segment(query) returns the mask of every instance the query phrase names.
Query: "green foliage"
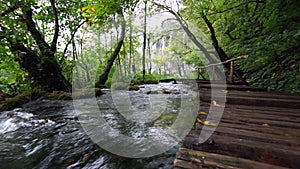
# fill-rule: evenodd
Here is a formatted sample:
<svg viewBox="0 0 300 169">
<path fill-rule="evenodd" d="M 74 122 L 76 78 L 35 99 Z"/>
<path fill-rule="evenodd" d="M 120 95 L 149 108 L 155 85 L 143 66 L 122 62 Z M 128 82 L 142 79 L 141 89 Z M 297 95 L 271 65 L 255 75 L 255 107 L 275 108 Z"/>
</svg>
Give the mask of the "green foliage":
<svg viewBox="0 0 300 169">
<path fill-rule="evenodd" d="M 8 93 L 17 93 L 25 91 L 29 89 L 33 81 L 29 78 L 27 73 L 20 69 L 19 64 L 14 60 L 14 56 L 10 53 L 9 49 L 5 46 L 1 46 L 0 49 L 0 90 L 2 90 Z"/>
<path fill-rule="evenodd" d="M 23 1 L 11 1 L 5 0 L 0 3 L 1 10 L 0 36 L 1 40 L 0 42 L 1 50 L 0 48 L 1 62 L 1 70 L 10 72 L 9 76 L 4 76 L 0 83 L 4 86 L 6 86 L 5 91 L 12 92 L 29 90 L 34 79 L 36 85 L 38 84 L 51 90 L 55 88 L 55 83 L 52 84 L 48 82 L 43 83 L 43 80 L 56 79 L 58 84 L 63 80 L 65 85 L 56 85 L 58 91 L 59 86 L 65 86 L 60 90 L 66 90 L 70 87 L 63 76 L 61 76 L 61 67 L 57 64 L 58 60 L 62 61 L 66 58 L 63 52 L 56 52 L 63 47 L 60 43 L 69 41 L 71 35 L 76 29 L 82 20 L 78 17 L 77 10 L 78 5 L 83 4 L 79 1 L 75 1 L 69 2 L 60 0 L 54 1 L 39 1 L 35 0 Z M 62 69 L 70 80 L 70 64 L 64 64 Z M 9 57 L 9 61 L 7 58 L 3 59 L 2 56 Z M 19 69 L 21 65 L 23 70 Z M 10 52 L 6 51 L 8 48 Z"/>
<path fill-rule="evenodd" d="M 244 72 L 244 76 L 250 84 L 272 90 L 296 93 L 300 93 L 300 58 L 299 53 L 300 49 L 300 25 L 299 21 L 300 15 L 299 10 L 300 0 L 257 1 L 245 0 L 241 1 L 231 0 L 182 0 L 183 7 L 179 12 L 184 19 L 190 23 L 195 24 L 209 37 L 210 33 L 202 17 L 204 14 L 212 22 L 219 44 L 230 57 L 247 54 L 251 56 L 246 60 L 238 61 L 236 65 Z M 113 43 L 107 46 L 103 42 L 103 35 L 110 35 L 113 29 L 118 27 L 117 15 L 126 14 L 131 14 L 138 2 L 137 0 L 112 0 L 82 1 L 70 1 L 56 0 L 56 5 L 60 28 L 58 48 L 55 57 L 59 62 L 65 77 L 69 80 L 76 78 L 79 82 L 79 86 L 85 82 L 94 83 L 94 78 L 100 75 L 104 69 L 115 44 L 116 38 L 112 38 Z M 8 42 L 2 37 L 7 36 L 13 41 L 22 43 L 27 48 L 36 52 L 40 60 L 45 59 L 37 42 L 29 31 L 22 16 L 22 11 L 18 9 L 1 17 L 0 40 L 0 89 L 9 93 L 22 92 L 30 89 L 34 79 L 21 69 L 17 61 L 22 53 L 14 54 L 10 51 Z M 165 48 L 164 54 L 152 53 L 152 60 L 145 59 L 148 62 L 152 61 L 153 70 L 158 71 L 162 74 L 146 74 L 145 83 L 157 83 L 159 79 L 174 77 L 167 74 L 167 67 L 180 67 L 182 62 L 194 66 L 204 65 L 201 52 L 194 47 L 186 35 L 179 39 L 172 39 L 172 44 Z M 141 84 L 142 74 L 138 73 L 133 78 L 128 75 L 140 71 L 141 59 L 138 50 L 141 44 L 139 38 L 130 38 L 126 37 L 119 56 L 120 62 L 115 62 L 105 86 L 111 87 L 112 75 L 118 70 L 117 66 L 121 66 L 123 70 L 123 79 L 130 78 L 133 84 Z M 33 20 L 39 24 L 35 25 L 49 45 L 52 41 L 54 32 L 53 25 L 55 20 L 50 2 L 33 0 L 27 1 L 12 1 L 4 0 L 0 5 L 4 12 L 15 3 L 24 3 L 33 9 Z M 85 20 L 94 27 L 87 27 L 98 39 L 82 36 L 75 36 L 73 50 L 65 53 L 61 51 L 70 39 L 73 32 L 77 30 L 78 26 Z M 133 32 L 132 36 L 136 36 L 141 30 L 128 23 L 127 30 L 131 28 Z M 149 37 L 154 41 L 165 36 L 164 34 L 160 35 L 151 32 Z M 92 42 L 88 47 L 76 49 L 76 45 L 88 44 Z M 76 63 L 77 69 L 72 77 L 72 71 Z M 133 72 L 132 65 L 136 65 L 137 69 Z M 184 36 L 183 30 L 176 33 Z M 197 38 L 201 39 L 201 34 L 197 32 Z M 116 83 L 113 87 L 122 86 Z M 131 41 L 132 47 L 128 47 Z M 86 32 L 82 31 L 80 35 Z"/>
<path fill-rule="evenodd" d="M 60 65 L 61 65 L 62 69 L 62 72 L 65 77 L 70 81 L 74 80 L 73 79 L 72 72 L 73 74 L 73 69 L 76 63 L 76 61 L 72 60 L 63 60 Z"/>
<path fill-rule="evenodd" d="M 117 67 L 113 66 L 110 71 L 108 79 L 105 84 L 106 87 L 109 88 L 111 87 L 112 79 L 113 76 L 116 70 L 116 68 Z"/>
<path fill-rule="evenodd" d="M 249 54 L 250 58 L 244 61 L 240 62 L 239 66 L 246 73 L 245 76 L 249 81 L 253 85 L 266 88 L 272 90 L 296 93 L 300 93 L 299 88 L 299 82 L 300 62 L 299 52 L 300 38 L 299 33 L 300 23 L 296 22 L 296 18 L 300 18 L 300 14 L 295 6 L 299 6 L 299 1 L 287 0 L 289 1 L 269 1 L 259 4 L 256 11 L 255 10 L 256 4 L 250 4 L 250 3 L 242 8 L 243 10 L 252 9 L 252 11 L 242 15 L 243 21 L 244 24 L 234 23 L 236 27 L 231 31 L 233 36 L 238 38 L 228 43 L 229 48 L 226 48 L 231 55 Z M 241 34 L 244 32 L 248 32 L 245 34 Z M 257 18 L 254 21 L 253 18 Z"/>
<path fill-rule="evenodd" d="M 300 51 L 300 25 L 299 21 L 300 16 L 299 9 L 300 2 L 296 0 L 260 1 L 250 1 L 252 0 L 238 1 L 231 0 L 223 1 L 198 0 L 196 1 L 187 0 L 183 1 L 186 7 L 180 11 L 183 16 L 188 16 L 190 22 L 196 23 L 201 29 L 209 35 L 208 28 L 200 16 L 205 15 L 213 24 L 219 44 L 230 57 L 234 57 L 246 54 L 250 56 L 248 59 L 237 62 L 237 66 L 244 72 L 244 76 L 250 84 L 272 90 L 294 93 L 300 93 L 299 87 L 300 61 L 299 53 Z M 190 58 L 189 62 L 193 62 L 193 54 L 188 59 Z"/>
<path fill-rule="evenodd" d="M 144 84 L 157 84 L 159 79 L 157 74 L 147 74 L 149 73 L 145 74 Z M 131 81 L 131 83 L 136 84 L 142 84 L 142 73 L 139 73 L 135 75 L 134 76 Z"/>
</svg>

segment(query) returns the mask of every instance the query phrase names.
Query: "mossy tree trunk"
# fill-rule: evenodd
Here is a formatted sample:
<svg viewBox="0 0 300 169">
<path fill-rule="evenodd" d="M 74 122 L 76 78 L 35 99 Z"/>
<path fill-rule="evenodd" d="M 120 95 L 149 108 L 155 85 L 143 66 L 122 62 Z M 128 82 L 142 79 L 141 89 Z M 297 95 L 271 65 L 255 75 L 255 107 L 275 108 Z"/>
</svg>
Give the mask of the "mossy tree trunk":
<svg viewBox="0 0 300 169">
<path fill-rule="evenodd" d="M 25 31 L 35 43 L 27 45 L 25 40 L 19 40 L 23 38 L 14 36 L 14 30 L 4 25 L 0 25 L 2 35 L 4 35 L 0 38 L 5 40 L 11 51 L 16 57 L 16 61 L 19 63 L 21 68 L 27 72 L 35 83 L 41 86 L 43 90 L 50 91 L 71 91 L 71 85 L 69 81 L 63 76 L 61 68 L 57 61 L 55 56 L 57 45 L 58 38 L 59 34 L 59 26 L 58 17 L 54 1 L 50 0 L 51 5 L 53 12 L 55 24 L 54 33 L 53 38 L 51 44 L 47 43 L 44 37 L 38 29 L 36 23 L 33 18 L 33 11 L 31 8 L 30 4 L 23 3 L 14 6 L 8 9 L 6 13 L 2 13 L 1 16 L 7 15 L 18 9 L 20 9 L 19 17 L 23 19 L 21 24 L 27 29 Z"/>
<path fill-rule="evenodd" d="M 60 67 L 56 60 L 50 54 L 45 56 L 39 57 L 35 52 L 28 49 L 24 46 L 21 44 L 16 44 L 12 42 L 11 41 L 10 47 L 11 51 L 18 56 L 16 59 L 20 65 L 22 69 L 24 69 L 32 78 L 36 84 L 40 85 L 44 91 L 67 91 L 67 92 L 71 91 L 71 85 L 69 81 L 62 75 L 62 72 Z"/>
</svg>

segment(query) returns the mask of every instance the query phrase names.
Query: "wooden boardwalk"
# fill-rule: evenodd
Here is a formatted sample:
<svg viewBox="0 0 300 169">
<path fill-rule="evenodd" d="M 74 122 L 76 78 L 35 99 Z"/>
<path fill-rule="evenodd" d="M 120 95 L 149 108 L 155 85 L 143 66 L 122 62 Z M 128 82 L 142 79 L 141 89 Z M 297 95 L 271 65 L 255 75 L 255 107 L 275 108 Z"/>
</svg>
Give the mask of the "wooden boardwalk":
<svg viewBox="0 0 300 169">
<path fill-rule="evenodd" d="M 213 135 L 204 144 L 199 144 L 199 136 L 204 124 L 196 120 L 195 128 L 187 135 L 178 153 L 174 162 L 174 168 L 197 169 L 206 168 L 204 169 L 243 168 L 263 169 L 266 168 L 274 169 L 279 168 L 300 168 L 300 95 L 290 95 L 268 92 L 260 89 L 250 88 L 246 86 L 236 85 L 229 85 L 227 91 L 217 91 L 227 93 L 227 99 L 222 119 Z M 207 115 L 202 112 L 208 112 L 211 103 L 210 88 L 210 84 L 206 84 L 200 83 L 200 96 L 203 101 L 201 109 L 202 113 L 199 113 L 198 117 L 201 121 L 205 121 Z"/>
</svg>

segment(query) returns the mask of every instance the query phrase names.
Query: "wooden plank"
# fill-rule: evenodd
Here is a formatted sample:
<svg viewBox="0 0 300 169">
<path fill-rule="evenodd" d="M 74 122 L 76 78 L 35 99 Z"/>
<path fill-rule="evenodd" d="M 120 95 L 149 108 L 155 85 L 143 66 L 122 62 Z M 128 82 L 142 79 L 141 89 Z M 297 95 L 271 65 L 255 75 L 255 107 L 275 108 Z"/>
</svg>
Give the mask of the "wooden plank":
<svg viewBox="0 0 300 169">
<path fill-rule="evenodd" d="M 300 123 L 295 121 L 291 122 L 292 121 L 277 120 L 262 119 L 254 118 L 249 117 L 245 116 L 238 117 L 238 115 L 232 116 L 227 116 L 225 115 L 227 114 L 223 115 L 221 121 L 229 123 L 234 123 L 242 125 L 249 125 L 254 124 L 258 126 L 273 127 L 278 127 L 287 128 L 295 130 L 299 130 L 300 128 Z M 266 125 L 268 126 L 265 126 Z"/>
<path fill-rule="evenodd" d="M 209 169 L 207 168 L 216 169 L 240 169 L 242 168 L 234 167 L 220 163 L 213 162 L 211 161 L 207 161 L 203 164 L 200 162 L 198 162 L 198 159 L 194 158 L 192 158 L 188 160 L 185 159 L 183 160 L 176 158 L 174 161 L 174 169 Z"/>
<path fill-rule="evenodd" d="M 202 168 L 201 166 L 189 161 L 187 161 L 181 160 L 176 158 L 174 161 L 174 169 L 202 169 Z"/>
<path fill-rule="evenodd" d="M 300 139 L 300 130 L 298 129 L 293 129 L 281 127 L 276 127 L 272 126 L 268 127 L 263 127 L 262 125 L 250 124 L 241 125 L 239 124 L 233 123 L 230 121 L 223 122 L 225 121 L 222 119 L 221 123 L 218 125 L 222 127 L 227 127 L 231 128 L 244 130 L 251 131 L 259 132 L 269 134 L 279 135 L 283 137 L 289 137 L 291 136 Z"/>
<path fill-rule="evenodd" d="M 275 110 L 260 109 L 260 107 L 247 106 L 240 108 L 241 107 L 235 108 L 237 107 L 231 107 L 227 105 L 224 112 L 228 112 L 241 114 L 246 113 L 257 115 L 270 115 L 275 116 L 288 117 L 298 119 L 300 118 L 300 110 L 294 109 L 289 111 L 287 110 L 282 110 L 282 108 L 277 108 L 279 109 Z"/>
<path fill-rule="evenodd" d="M 291 147 L 274 144 L 254 141 L 238 138 L 233 138 L 229 136 L 225 135 L 219 135 L 215 134 L 210 138 L 215 141 L 213 143 L 207 143 L 199 144 L 198 139 L 199 133 L 193 131 L 188 135 L 184 141 L 183 147 L 207 152 L 244 158 L 274 165 L 277 165 L 285 167 L 293 167 L 300 166 L 300 151 L 295 150 Z"/>
<path fill-rule="evenodd" d="M 204 165 L 209 166 L 217 168 L 217 167 L 222 168 L 236 169 L 240 168 L 253 169 L 261 168 L 266 169 L 285 169 L 285 167 L 276 166 L 251 160 L 235 157 L 217 154 L 213 153 L 209 153 L 201 151 L 192 150 L 184 148 L 180 148 L 178 153 L 177 154 L 176 159 L 180 160 L 178 164 L 175 160 L 174 167 L 178 166 L 183 168 L 187 168 L 189 169 L 185 163 L 189 163 L 194 165 L 187 165 L 192 167 L 197 166 L 206 166 Z"/>
<path fill-rule="evenodd" d="M 299 141 L 300 137 L 287 136 L 283 137 L 284 136 L 277 135 L 261 132 L 250 131 L 241 129 L 237 129 L 220 126 L 218 126 L 217 130 L 214 132 L 220 135 L 225 135 L 230 136 L 234 138 L 245 139 L 258 142 L 270 143 L 283 146 L 287 148 L 292 148 L 296 150 L 300 151 L 300 143 Z"/>
<path fill-rule="evenodd" d="M 251 123 L 260 125 L 265 124 L 269 124 L 271 126 L 283 127 L 287 127 L 293 129 L 300 129 L 300 123 L 289 122 L 283 121 L 279 121 L 263 119 L 242 119 L 239 121 L 244 122 Z"/>
<path fill-rule="evenodd" d="M 229 126 L 227 125 L 237 128 L 244 129 L 253 130 L 261 132 L 268 132 L 276 134 L 276 133 L 279 134 L 284 132 L 288 132 L 283 134 L 285 135 L 283 136 L 294 135 L 295 137 L 299 137 L 300 135 L 300 129 L 298 128 L 290 128 L 290 126 L 276 125 L 268 123 L 266 122 L 268 121 L 262 121 L 263 123 L 260 122 L 258 123 L 249 122 L 248 120 L 244 120 L 237 118 L 223 116 L 219 125 L 224 125 Z M 297 123 L 292 123 L 295 124 L 299 124 Z M 203 118 L 202 118 L 202 119 L 206 120 Z"/>
<path fill-rule="evenodd" d="M 248 91 L 268 91 L 265 89 L 252 87 L 244 85 L 233 85 L 235 84 L 229 85 L 227 84 L 225 85 L 221 83 L 219 84 L 208 84 L 198 83 L 199 88 L 201 91 L 205 89 L 205 88 L 207 89 L 211 89 L 213 87 L 215 89 L 222 89 L 226 88 L 228 90 L 233 90 L 246 91 L 250 90 Z"/>
<path fill-rule="evenodd" d="M 227 96 L 236 96 L 251 97 L 258 98 L 256 97 L 263 98 L 272 98 L 283 99 L 296 100 L 300 100 L 300 96 L 295 94 L 278 93 L 272 92 L 265 92 L 251 91 L 247 91 L 231 90 L 227 90 Z M 211 90 L 201 90 L 200 93 L 204 95 L 209 95 L 211 94 Z M 215 90 L 214 93 L 217 94 L 224 94 L 224 91 L 220 90 Z"/>
<path fill-rule="evenodd" d="M 234 112 L 241 112 L 254 113 L 258 112 L 261 114 L 281 115 L 285 115 L 293 117 L 300 117 L 300 110 L 298 109 L 287 108 L 273 107 L 269 107 L 250 105 L 236 105 L 226 104 L 224 108 L 229 111 Z M 219 111 L 220 109 L 220 107 L 218 107 L 211 105 L 211 102 L 201 102 L 200 105 L 200 109 L 204 110 L 205 111 L 210 109 L 212 111 Z"/>
<path fill-rule="evenodd" d="M 227 95 L 226 98 L 226 103 L 229 104 L 248 105 L 262 106 L 269 107 L 273 107 L 292 108 L 299 109 L 300 107 L 300 100 L 296 100 L 290 99 L 291 100 L 283 99 L 271 98 L 265 99 L 267 98 L 263 98 L 255 97 L 257 98 L 238 96 L 233 96 Z M 211 101 L 212 97 L 211 99 L 210 94 L 206 95 L 200 94 L 200 99 L 207 102 Z M 214 99 L 218 100 L 222 100 L 223 98 L 223 96 L 214 95 Z"/>
<path fill-rule="evenodd" d="M 276 102 L 280 101 L 281 102 L 285 102 L 300 103 L 300 97 L 295 98 L 277 97 L 276 96 L 272 97 L 264 97 L 263 95 L 259 96 L 245 95 L 240 95 L 226 94 L 226 98 L 237 99 L 248 99 L 250 100 L 254 99 L 266 101 L 272 101 Z M 200 98 L 209 99 L 211 98 L 211 93 L 202 93 L 204 92 L 200 93 Z M 215 95 L 213 96 L 216 97 L 214 98 L 223 97 L 224 93 L 217 94 L 219 93 L 214 92 Z M 266 94 L 267 96 L 267 93 Z"/>
<path fill-rule="evenodd" d="M 250 116 L 245 116 L 242 112 L 240 116 L 239 114 L 233 115 L 226 112 L 223 115 L 219 124 L 219 127 L 228 127 L 233 129 L 233 130 L 237 129 L 246 130 L 254 132 L 264 133 L 269 134 L 275 135 L 279 135 L 283 138 L 281 139 L 286 139 L 290 137 L 294 137 L 298 139 L 300 139 L 300 129 L 299 127 L 300 121 L 290 121 L 284 122 L 285 118 L 281 119 L 280 118 L 279 116 L 279 120 L 275 119 L 272 120 L 260 118 L 252 117 L 257 115 L 254 113 Z M 206 120 L 206 115 L 198 115 L 198 116 L 202 121 Z M 292 126 L 292 131 L 291 129 Z"/>
<path fill-rule="evenodd" d="M 293 117 L 285 115 L 273 114 L 271 113 L 267 114 L 263 114 L 259 112 L 254 112 L 236 111 L 228 111 L 226 108 L 222 116 L 227 116 L 231 117 L 233 116 L 241 118 L 262 119 L 268 120 L 283 121 L 295 123 L 300 123 L 300 117 Z M 213 113 L 212 111 L 211 113 Z"/>
<path fill-rule="evenodd" d="M 298 113 L 288 113 L 280 112 L 274 113 L 277 115 L 271 115 L 272 111 L 265 115 L 266 111 L 259 111 L 259 114 L 255 111 L 248 111 L 245 109 L 232 110 L 228 111 L 228 108 L 225 108 L 225 110 L 222 116 L 220 125 L 224 124 L 225 125 L 231 125 L 232 127 L 262 132 L 266 131 L 267 132 L 280 134 L 284 133 L 285 136 L 291 135 L 298 136 L 299 138 L 300 132 L 299 128 L 300 122 L 300 118 L 296 116 L 291 116 Z M 206 119 L 206 115 L 198 115 L 200 119 L 204 120 Z M 214 113 L 214 106 L 210 112 L 210 113 Z M 202 111 L 208 112 L 208 110 L 207 109 L 203 110 L 202 108 Z M 262 125 L 266 124 L 269 126 L 264 126 Z M 290 129 L 292 128 L 293 130 Z"/>
<path fill-rule="evenodd" d="M 240 105 L 232 104 L 226 104 L 226 108 L 229 110 L 241 110 L 250 112 L 254 112 L 251 110 L 256 110 L 263 111 L 265 113 L 275 113 L 286 114 L 292 116 L 296 116 L 300 117 L 300 111 L 299 109 L 287 108 L 273 107 L 255 106 Z"/>
</svg>

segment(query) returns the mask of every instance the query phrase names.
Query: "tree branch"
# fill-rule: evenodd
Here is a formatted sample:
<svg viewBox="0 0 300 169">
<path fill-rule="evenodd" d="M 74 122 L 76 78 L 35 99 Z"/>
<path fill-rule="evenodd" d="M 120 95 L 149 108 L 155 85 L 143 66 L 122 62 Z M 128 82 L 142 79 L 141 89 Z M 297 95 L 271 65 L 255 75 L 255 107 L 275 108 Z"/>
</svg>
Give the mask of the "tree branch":
<svg viewBox="0 0 300 169">
<path fill-rule="evenodd" d="M 54 54 L 56 51 L 56 47 L 58 39 L 59 33 L 59 21 L 57 11 L 55 4 L 55 0 L 50 0 L 51 5 L 55 21 L 55 30 L 53 38 L 51 45 L 51 50 Z"/>
<path fill-rule="evenodd" d="M 202 14 L 201 16 L 204 21 L 208 27 L 210 31 L 211 37 L 213 43 L 212 44 L 215 49 L 217 52 L 222 62 L 223 61 L 224 63 L 224 66 L 229 70 L 230 70 L 230 66 L 226 64 L 225 63 L 224 61 L 229 59 L 229 58 L 225 51 L 219 46 L 218 41 L 216 37 L 216 33 L 214 28 L 212 24 L 208 19 L 206 15 Z M 239 69 L 236 69 L 234 72 L 237 77 L 245 83 L 246 83 L 246 81 L 243 77 L 242 79 L 243 72 Z"/>
<path fill-rule="evenodd" d="M 15 5 L 11 7 L 10 7 L 6 10 L 0 14 L 1 17 L 3 17 L 8 14 L 12 12 L 20 7 L 20 5 Z"/>
<path fill-rule="evenodd" d="M 237 8 L 239 8 L 241 6 L 246 5 L 246 4 L 255 2 L 256 3 L 265 3 L 265 0 L 250 0 L 252 1 L 245 2 L 232 7 L 228 8 L 224 10 L 218 11 L 216 11 L 212 13 L 208 13 L 207 16 L 212 15 L 223 13 L 234 9 Z"/>
<path fill-rule="evenodd" d="M 61 60 L 60 59 L 60 63 L 65 57 L 65 54 L 69 45 L 72 41 L 73 40 L 75 35 L 78 30 L 83 24 L 87 22 L 87 20 L 84 21 L 76 27 L 74 31 L 71 35 L 71 37 L 67 43 L 65 47 L 63 52 L 63 56 Z"/>
<path fill-rule="evenodd" d="M 22 9 L 23 14 L 25 19 L 27 28 L 28 30 L 31 34 L 36 42 L 39 48 L 43 55 L 47 55 L 50 53 L 47 53 L 52 51 L 47 51 L 51 48 L 50 47 L 46 42 L 41 33 L 37 30 L 35 22 L 33 20 L 32 15 L 32 11 L 31 7 L 29 10 L 27 7 L 23 6 Z M 53 56 L 54 58 L 54 54 L 53 52 Z"/>
<path fill-rule="evenodd" d="M 213 64 L 217 62 L 211 57 L 209 53 L 203 45 L 198 41 L 196 37 L 190 30 L 187 26 L 187 24 L 184 20 L 180 15 L 179 12 L 176 12 L 174 11 L 170 8 L 160 4 L 156 3 L 153 4 L 157 5 L 157 6 L 167 10 L 174 16 L 181 26 L 190 39 L 200 50 L 204 55 L 210 64 Z M 220 79 L 224 79 L 225 78 L 223 73 L 218 67 L 216 70 L 216 74 Z"/>
</svg>

